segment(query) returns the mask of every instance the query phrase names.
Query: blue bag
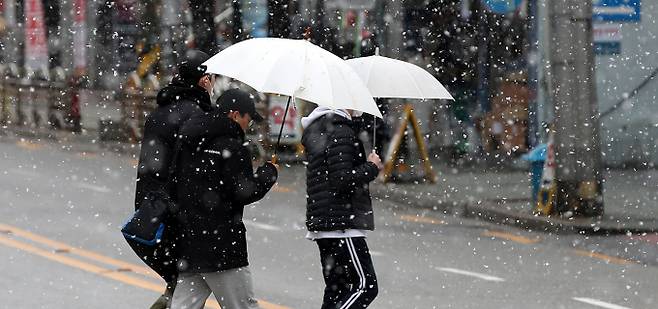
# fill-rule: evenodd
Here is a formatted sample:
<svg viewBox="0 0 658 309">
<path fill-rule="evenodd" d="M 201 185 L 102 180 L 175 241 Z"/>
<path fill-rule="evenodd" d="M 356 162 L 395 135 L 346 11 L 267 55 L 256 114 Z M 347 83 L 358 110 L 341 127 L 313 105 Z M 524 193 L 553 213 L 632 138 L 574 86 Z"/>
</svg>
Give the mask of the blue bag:
<svg viewBox="0 0 658 309">
<path fill-rule="evenodd" d="M 165 229 L 165 223 L 172 208 L 174 206 L 169 195 L 163 192 L 154 192 L 148 194 L 138 209 L 124 225 L 121 230 L 127 241 L 135 241 L 152 247 L 162 241 L 162 237 Z"/>
</svg>

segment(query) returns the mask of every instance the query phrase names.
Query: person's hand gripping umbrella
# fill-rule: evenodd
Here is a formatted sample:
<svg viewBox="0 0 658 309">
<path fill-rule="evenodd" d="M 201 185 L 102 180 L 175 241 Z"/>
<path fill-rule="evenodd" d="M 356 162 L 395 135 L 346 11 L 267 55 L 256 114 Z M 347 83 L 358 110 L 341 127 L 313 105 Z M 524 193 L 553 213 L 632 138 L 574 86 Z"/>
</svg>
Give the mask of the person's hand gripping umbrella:
<svg viewBox="0 0 658 309">
<path fill-rule="evenodd" d="M 347 60 L 347 62 L 357 73 L 366 85 L 371 94 L 375 97 L 380 98 L 386 98 L 429 99 L 442 99 L 455 100 L 442 84 L 433 76 L 428 72 L 417 65 L 379 55 L 379 48 L 377 48 L 374 56 L 363 57 Z M 375 118 L 373 122 L 373 152 L 375 152 L 376 145 Z M 425 149 L 423 156 L 427 167 L 429 161 Z"/>
</svg>

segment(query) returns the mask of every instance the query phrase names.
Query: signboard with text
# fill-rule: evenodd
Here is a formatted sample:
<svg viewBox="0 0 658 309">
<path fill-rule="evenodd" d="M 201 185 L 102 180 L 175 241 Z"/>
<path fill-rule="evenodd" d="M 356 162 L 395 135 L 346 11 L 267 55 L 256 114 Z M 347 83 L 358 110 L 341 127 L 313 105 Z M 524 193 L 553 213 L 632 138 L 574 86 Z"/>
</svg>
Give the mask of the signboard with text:
<svg viewBox="0 0 658 309">
<path fill-rule="evenodd" d="M 48 48 L 46 39 L 44 13 L 42 2 L 41 0 L 27 0 L 25 10 L 25 66 L 34 70 L 43 68 L 48 69 Z"/>
<path fill-rule="evenodd" d="M 348 9 L 361 10 L 369 10 L 374 8 L 376 1 L 368 0 L 329 0 L 324 2 L 327 9 L 339 9 L 344 10 Z"/>
<path fill-rule="evenodd" d="M 593 37 L 595 53 L 598 55 L 615 55 L 621 53 L 621 42 L 622 38 L 621 31 L 621 24 L 595 23 L 593 26 Z"/>
<path fill-rule="evenodd" d="M 287 96 L 270 95 L 269 100 L 269 114 L 270 140 L 276 143 L 281 127 L 284 122 L 284 115 L 288 98 Z M 285 120 L 281 141 L 282 144 L 293 144 L 300 143 L 302 134 L 301 121 L 297 110 L 291 102 Z"/>
<path fill-rule="evenodd" d="M 516 10 L 523 2 L 523 0 L 483 0 L 485 6 L 491 11 L 498 14 L 506 14 Z"/>
<path fill-rule="evenodd" d="M 75 72 L 80 76 L 85 74 L 86 68 L 86 28 L 85 24 L 86 14 L 86 0 L 75 0 L 73 4 L 74 6 L 73 33 L 73 53 L 74 57 L 73 59 Z"/>
<path fill-rule="evenodd" d="M 639 22 L 641 18 L 641 0 L 593 0 L 593 20 L 601 22 Z"/>
</svg>

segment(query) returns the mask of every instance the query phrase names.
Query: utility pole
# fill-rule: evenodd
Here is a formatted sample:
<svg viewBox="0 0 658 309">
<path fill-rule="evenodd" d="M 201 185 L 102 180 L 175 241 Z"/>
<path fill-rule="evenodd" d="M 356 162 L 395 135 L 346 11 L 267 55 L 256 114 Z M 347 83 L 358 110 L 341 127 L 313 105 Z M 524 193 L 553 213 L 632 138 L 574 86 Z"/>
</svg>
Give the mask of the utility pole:
<svg viewBox="0 0 658 309">
<path fill-rule="evenodd" d="M 550 58 L 553 83 L 551 91 L 552 102 L 555 109 L 555 125 L 556 179 L 555 211 L 562 214 L 582 216 L 594 216 L 603 214 L 602 171 L 599 130 L 599 119 L 595 86 L 594 55 L 592 37 L 592 0 L 554 0 L 549 3 L 550 43 Z"/>
<path fill-rule="evenodd" d="M 476 18 L 477 36 L 478 34 L 480 44 L 478 48 L 477 80 L 478 78 L 477 91 L 477 98 L 478 108 L 481 113 L 484 114 L 490 111 L 490 92 L 491 66 L 490 45 L 492 36 L 491 31 L 492 26 L 489 22 L 489 16 L 484 6 L 483 0 L 476 1 L 477 6 L 475 10 Z"/>
<path fill-rule="evenodd" d="M 528 143 L 531 148 L 537 147 L 539 137 L 538 105 L 539 83 L 539 69 L 541 58 L 539 52 L 539 27 L 538 0 L 528 0 L 528 26 L 527 30 L 528 44 L 527 55 L 528 77 L 527 79 L 531 94 L 530 101 L 528 105 Z"/>
</svg>

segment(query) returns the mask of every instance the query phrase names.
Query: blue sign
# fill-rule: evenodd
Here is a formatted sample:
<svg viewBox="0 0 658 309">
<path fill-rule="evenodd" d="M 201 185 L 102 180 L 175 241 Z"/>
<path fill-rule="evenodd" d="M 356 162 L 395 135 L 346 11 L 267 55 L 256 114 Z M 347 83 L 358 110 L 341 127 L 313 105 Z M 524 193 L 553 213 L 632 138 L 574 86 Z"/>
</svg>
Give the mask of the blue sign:
<svg viewBox="0 0 658 309">
<path fill-rule="evenodd" d="M 595 21 L 610 22 L 640 22 L 641 8 L 640 4 L 641 0 L 593 0 L 593 18 Z"/>
<path fill-rule="evenodd" d="M 513 11 L 517 9 L 521 4 L 524 0 L 484 0 L 485 6 L 491 11 L 498 14 L 505 14 Z"/>
<path fill-rule="evenodd" d="M 621 42 L 595 42 L 594 45 L 594 50 L 596 55 L 617 55 L 621 53 Z"/>
<path fill-rule="evenodd" d="M 242 1 L 242 18 L 243 28 L 250 38 L 260 38 L 268 36 L 268 4 L 267 0 L 250 0 L 248 1 Z"/>
</svg>

